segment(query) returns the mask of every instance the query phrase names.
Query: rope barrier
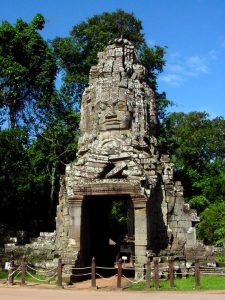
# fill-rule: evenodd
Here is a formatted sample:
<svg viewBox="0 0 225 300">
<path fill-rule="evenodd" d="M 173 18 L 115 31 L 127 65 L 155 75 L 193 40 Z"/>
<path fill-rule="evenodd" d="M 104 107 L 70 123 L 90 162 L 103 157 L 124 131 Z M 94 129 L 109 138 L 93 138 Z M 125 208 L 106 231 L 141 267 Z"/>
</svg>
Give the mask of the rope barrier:
<svg viewBox="0 0 225 300">
<path fill-rule="evenodd" d="M 167 267 L 159 267 L 158 270 L 168 271 L 170 269 Z M 154 271 L 154 268 L 153 269 Z"/>
<path fill-rule="evenodd" d="M 205 273 L 201 272 L 201 275 L 212 275 L 221 276 L 225 276 L 225 274 L 221 273 L 211 273 L 203 272 Z"/>
<path fill-rule="evenodd" d="M 97 273 L 96 274 L 96 275 L 103 279 L 107 281 L 109 281 L 113 278 L 117 276 L 117 274 L 112 276 L 108 278 L 106 278 Z"/>
<path fill-rule="evenodd" d="M 18 271 L 20 271 L 20 265 L 15 271 L 10 274 L 8 274 L 8 278 L 7 281 L 10 277 L 14 276 L 14 274 Z M 11 267 L 8 269 L 11 270 L 15 268 Z"/>
<path fill-rule="evenodd" d="M 26 273 L 34 279 L 41 282 L 49 282 L 52 278 L 56 277 L 57 274 L 56 273 L 52 276 L 46 279 L 40 279 L 34 276 L 29 272 L 26 270 Z"/>
<path fill-rule="evenodd" d="M 146 269 L 144 266 L 143 268 L 139 267 L 140 268 L 134 267 L 129 268 L 125 267 L 122 267 L 123 270 L 141 270 L 145 271 Z M 152 270 L 153 270 L 153 269 L 152 268 Z"/>
<path fill-rule="evenodd" d="M 133 281 L 128 278 L 124 275 L 121 276 L 123 277 L 130 282 L 134 284 L 136 284 L 142 281 L 144 281 L 144 276 L 138 280 L 137 281 Z"/>
<path fill-rule="evenodd" d="M 220 269 L 225 270 L 225 268 L 221 268 L 210 266 L 200 266 L 200 270 L 201 268 L 206 269 Z"/>
<path fill-rule="evenodd" d="M 102 269 L 111 270 L 115 270 L 115 268 L 113 267 L 106 267 L 96 266 L 96 269 Z"/>
<path fill-rule="evenodd" d="M 50 273 L 53 272 L 57 270 L 57 267 L 53 268 L 55 269 L 47 270 L 39 270 L 32 267 L 27 264 L 26 267 L 27 267 L 32 270 L 38 273 L 44 273 L 42 274 L 46 273 Z"/>
<path fill-rule="evenodd" d="M 135 270 L 135 268 L 133 267 L 122 267 L 123 270 Z"/>
<path fill-rule="evenodd" d="M 75 270 L 79 270 L 90 269 L 91 267 L 92 266 L 88 267 L 73 267 L 70 269 Z"/>
<path fill-rule="evenodd" d="M 6 282 L 2 284 L 13 284 L 13 278 L 16 279 L 22 272 L 22 268 L 26 267 L 25 268 L 25 272 L 32 278 L 37 281 L 42 282 L 50 282 L 52 279 L 57 277 L 58 266 L 52 269 L 43 270 L 35 268 L 28 264 L 24 265 L 25 264 L 21 265 L 16 268 L 10 266 Z M 206 276 L 210 275 L 221 276 L 225 276 L 225 268 L 221 268 L 210 266 L 201 266 L 197 265 L 184 268 L 183 266 L 173 265 L 174 277 L 185 277 L 192 276 L 196 278 L 196 269 L 199 277 L 199 269 L 200 271 L 200 275 Z M 118 265 L 122 270 L 135 271 L 140 271 L 142 276 L 142 277 L 136 280 L 131 279 L 122 274 L 122 277 L 131 283 L 134 284 L 145 281 L 146 271 L 150 269 L 152 275 L 155 269 L 156 268 L 152 267 L 147 268 L 144 264 L 142 268 L 140 264 L 135 267 L 125 263 L 123 268 L 123 263 L 116 265 L 113 267 L 95 266 L 95 269 L 107 270 L 111 270 L 117 271 Z M 89 271 L 93 266 L 83 267 L 73 267 L 63 266 L 61 273 L 66 276 L 71 275 L 71 270 L 89 270 L 88 273 L 76 274 L 72 274 L 72 276 L 79 277 L 86 276 L 90 276 L 93 274 Z M 168 280 L 170 276 L 170 271 L 169 267 L 165 263 L 165 268 L 157 264 L 156 273 L 158 269 L 158 276 L 161 280 L 165 279 Z M 104 277 L 100 274 L 96 272 L 95 276 L 100 278 L 106 281 L 110 281 L 116 277 L 121 278 L 121 274 L 115 274 L 108 278 Z M 35 276 L 36 273 L 46 277 L 44 278 L 39 278 Z M 31 270 L 30 273 L 27 269 Z"/>
<path fill-rule="evenodd" d="M 10 277 L 14 276 L 15 273 L 21 270 L 20 269 L 21 266 L 19 266 L 15 271 L 10 274 L 8 272 L 8 275 L 6 281 L 2 284 L 7 284 L 8 286 L 9 282 Z M 10 270 L 14 269 L 14 267 L 9 267 L 9 271 Z M 14 277 L 16 278 L 21 272 L 20 272 Z"/>
<path fill-rule="evenodd" d="M 12 277 L 16 272 L 20 270 L 20 265 L 15 271 L 10 274 L 9 273 L 9 277 Z M 8 269 L 11 270 L 15 268 L 13 268 Z"/>
<path fill-rule="evenodd" d="M 15 280 L 22 272 L 23 271 L 21 271 L 17 273 L 14 277 Z"/>
<path fill-rule="evenodd" d="M 93 273 L 87 273 L 83 274 L 74 274 L 72 275 L 78 277 L 81 276 L 88 276 L 92 274 Z"/>
</svg>

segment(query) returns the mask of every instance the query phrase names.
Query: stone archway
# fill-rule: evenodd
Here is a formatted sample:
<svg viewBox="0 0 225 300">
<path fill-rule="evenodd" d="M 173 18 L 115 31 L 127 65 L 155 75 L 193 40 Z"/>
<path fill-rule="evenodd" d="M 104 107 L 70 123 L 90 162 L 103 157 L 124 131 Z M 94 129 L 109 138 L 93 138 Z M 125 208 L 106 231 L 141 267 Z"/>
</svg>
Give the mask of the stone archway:
<svg viewBox="0 0 225 300">
<path fill-rule="evenodd" d="M 69 237 L 75 241 L 76 245 L 76 250 L 80 253 L 79 258 L 79 264 L 83 265 L 88 264 L 88 260 L 90 260 L 92 255 L 96 254 L 100 257 L 96 252 L 97 250 L 102 255 L 107 246 L 106 244 L 109 237 L 107 230 L 100 231 L 103 234 L 101 242 L 101 236 L 97 238 L 96 230 L 105 224 L 107 228 L 107 218 L 105 215 L 102 220 L 98 220 L 95 225 L 96 219 L 94 215 L 100 208 L 101 206 L 95 204 L 100 204 L 107 203 L 107 199 L 122 199 L 128 201 L 129 198 L 132 203 L 134 211 L 134 226 L 136 266 L 146 263 L 147 231 L 147 223 L 146 198 L 141 195 L 139 187 L 126 182 L 116 181 L 104 183 L 87 186 L 77 187 L 74 191 L 77 195 L 74 197 L 69 199 L 70 223 Z M 105 205 L 103 212 L 107 215 L 109 210 L 109 206 Z M 100 245 L 103 249 L 98 248 Z"/>
<path fill-rule="evenodd" d="M 82 265 L 88 265 L 93 257 L 95 257 L 98 264 L 112 267 L 120 251 L 120 244 L 125 236 L 133 237 L 134 235 L 133 229 L 134 223 L 130 210 L 133 205 L 130 196 L 126 195 L 92 195 L 84 197 L 82 206 L 81 219 L 80 257 Z M 124 211 L 123 210 L 124 216 L 128 216 L 128 222 L 120 223 L 116 220 L 112 218 L 112 209 L 115 209 L 115 203 L 123 205 Z"/>
</svg>

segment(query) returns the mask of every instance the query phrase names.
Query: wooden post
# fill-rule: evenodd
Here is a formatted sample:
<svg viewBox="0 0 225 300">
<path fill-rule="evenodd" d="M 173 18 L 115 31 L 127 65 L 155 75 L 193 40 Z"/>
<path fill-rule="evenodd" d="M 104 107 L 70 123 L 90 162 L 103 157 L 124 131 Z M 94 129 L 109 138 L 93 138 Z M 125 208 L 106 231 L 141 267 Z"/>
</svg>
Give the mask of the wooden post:
<svg viewBox="0 0 225 300">
<path fill-rule="evenodd" d="M 195 287 L 200 287 L 200 265 L 199 258 L 196 258 L 195 261 Z"/>
<path fill-rule="evenodd" d="M 154 260 L 154 284 L 156 289 L 160 288 L 159 287 L 159 261 L 158 257 L 155 257 Z"/>
<path fill-rule="evenodd" d="M 57 277 L 57 286 L 61 288 L 63 287 L 62 282 L 62 258 L 59 258 L 58 261 Z"/>
<path fill-rule="evenodd" d="M 173 288 L 175 287 L 174 282 L 174 269 L 173 258 L 171 257 L 169 257 L 169 262 L 168 260 L 169 264 L 169 273 L 170 287 Z"/>
<path fill-rule="evenodd" d="M 8 281 L 9 285 L 13 285 L 14 283 L 14 274 L 13 276 L 14 268 L 14 261 L 12 255 L 10 258 L 10 267 L 8 271 Z"/>
<path fill-rule="evenodd" d="M 150 287 L 151 270 L 151 264 L 150 259 L 149 257 L 147 262 L 146 269 L 146 289 L 149 289 Z"/>
<path fill-rule="evenodd" d="M 123 260 L 119 259 L 118 263 L 117 266 L 118 264 L 117 277 L 117 288 L 121 288 L 122 273 L 122 261 Z"/>
<path fill-rule="evenodd" d="M 23 256 L 21 260 L 21 285 L 25 285 L 25 281 L 26 269 L 25 261 L 25 257 Z"/>
<path fill-rule="evenodd" d="M 96 264 L 95 257 L 92 258 L 91 274 L 91 286 L 92 288 L 96 288 Z"/>
</svg>

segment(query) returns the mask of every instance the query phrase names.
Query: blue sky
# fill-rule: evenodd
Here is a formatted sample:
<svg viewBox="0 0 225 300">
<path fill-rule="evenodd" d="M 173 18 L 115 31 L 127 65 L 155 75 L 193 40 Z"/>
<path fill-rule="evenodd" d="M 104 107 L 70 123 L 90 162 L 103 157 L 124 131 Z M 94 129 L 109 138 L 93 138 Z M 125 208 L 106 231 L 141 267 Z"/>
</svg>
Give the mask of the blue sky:
<svg viewBox="0 0 225 300">
<path fill-rule="evenodd" d="M 121 8 L 127 12 L 132 12 L 142 21 L 145 37 L 150 46 L 156 45 L 167 46 L 166 66 L 158 81 L 159 91 L 166 91 L 167 97 L 176 104 L 171 111 L 207 111 L 211 117 L 221 116 L 225 117 L 225 4 L 225 0 L 78 0 L 0 0 L 1 7 L 0 14 L 0 20 L 7 20 L 14 24 L 17 18 L 21 18 L 29 22 L 38 13 L 42 13 L 45 17 L 47 22 L 42 34 L 45 39 L 52 39 L 57 36 L 66 37 L 74 25 L 95 14 L 99 14 L 103 12 L 111 12 Z"/>
</svg>

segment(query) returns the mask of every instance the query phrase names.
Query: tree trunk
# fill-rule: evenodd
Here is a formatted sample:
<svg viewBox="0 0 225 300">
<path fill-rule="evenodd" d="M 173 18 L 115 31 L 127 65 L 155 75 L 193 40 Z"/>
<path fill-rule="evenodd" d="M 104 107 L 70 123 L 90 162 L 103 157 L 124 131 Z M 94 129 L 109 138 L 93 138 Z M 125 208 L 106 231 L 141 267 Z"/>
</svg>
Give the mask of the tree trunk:
<svg viewBox="0 0 225 300">
<path fill-rule="evenodd" d="M 55 163 L 54 163 L 51 170 L 51 185 L 50 198 L 49 213 L 50 217 L 52 212 L 54 199 L 55 184 L 55 180 L 56 168 Z"/>
<path fill-rule="evenodd" d="M 9 109 L 9 127 L 12 129 L 16 128 L 16 111 L 14 106 L 10 106 Z"/>
</svg>

